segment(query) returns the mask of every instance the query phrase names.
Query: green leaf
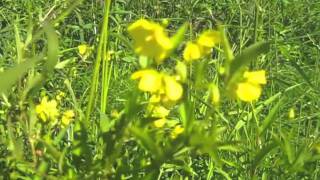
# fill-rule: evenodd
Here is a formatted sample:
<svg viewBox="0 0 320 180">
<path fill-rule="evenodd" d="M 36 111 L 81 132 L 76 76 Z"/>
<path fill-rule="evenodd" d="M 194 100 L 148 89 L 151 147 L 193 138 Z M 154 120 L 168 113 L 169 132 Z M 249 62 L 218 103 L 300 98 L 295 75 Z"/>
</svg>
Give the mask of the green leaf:
<svg viewBox="0 0 320 180">
<path fill-rule="evenodd" d="M 55 65 L 55 69 L 62 69 L 67 65 L 75 60 L 75 58 L 70 58 L 66 60 L 60 62 Z"/>
<path fill-rule="evenodd" d="M 153 155 L 158 159 L 160 159 L 162 156 L 162 152 L 161 154 L 160 148 L 158 148 L 154 141 L 147 132 L 140 128 L 136 127 L 133 127 L 129 129 L 131 133 L 135 136 L 136 139 L 140 141 L 141 145 L 147 150 L 151 152 L 149 153 Z"/>
<path fill-rule="evenodd" d="M 29 69 L 34 67 L 36 64 L 41 58 L 39 57 L 35 57 L 32 59 L 30 59 L 23 62 L 19 64 L 14 67 L 3 72 L 0 72 L 0 94 L 7 94 L 8 90 L 20 79 L 26 74 Z"/>
<path fill-rule="evenodd" d="M 184 36 L 187 30 L 188 24 L 189 23 L 184 23 L 178 30 L 175 34 L 171 39 L 171 40 L 173 43 L 173 49 L 174 49 L 180 45 L 184 38 Z"/>
<path fill-rule="evenodd" d="M 259 129 L 259 135 L 261 135 L 266 132 L 266 131 L 271 125 L 276 118 L 275 117 L 276 114 L 279 110 L 283 102 L 283 101 L 281 98 L 277 103 L 271 110 L 263 122 L 260 128 Z"/>
<path fill-rule="evenodd" d="M 253 160 L 252 164 L 252 168 L 255 169 L 259 164 L 267 155 L 269 153 L 275 148 L 279 145 L 275 142 L 273 142 L 269 144 L 261 148 L 261 149 L 256 155 Z"/>
<path fill-rule="evenodd" d="M 54 28 L 48 25 L 44 28 L 47 38 L 48 45 L 47 60 L 45 63 L 44 68 L 44 73 L 47 75 L 53 72 L 54 68 L 56 65 L 58 61 L 58 54 L 59 50 L 58 43 L 58 38 Z"/>
<path fill-rule="evenodd" d="M 193 114 L 194 110 L 193 106 L 190 102 L 186 102 L 182 104 L 181 104 L 179 108 L 180 117 L 181 117 L 183 125 L 185 129 L 186 134 L 187 133 L 191 132 L 192 128 L 192 125 L 194 121 L 194 116 Z"/>
</svg>

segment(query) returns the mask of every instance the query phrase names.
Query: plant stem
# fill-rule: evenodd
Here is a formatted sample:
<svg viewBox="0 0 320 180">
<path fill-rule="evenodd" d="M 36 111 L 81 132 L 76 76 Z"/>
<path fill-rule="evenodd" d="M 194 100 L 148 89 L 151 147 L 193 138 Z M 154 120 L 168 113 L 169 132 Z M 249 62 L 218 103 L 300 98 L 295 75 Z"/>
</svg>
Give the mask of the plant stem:
<svg viewBox="0 0 320 180">
<path fill-rule="evenodd" d="M 93 75 L 92 78 L 92 82 L 90 88 L 90 92 L 88 104 L 86 112 L 85 121 L 84 123 L 86 127 L 87 126 L 89 125 L 90 116 L 92 112 L 94 105 L 95 96 L 97 91 L 98 85 L 100 68 L 102 59 L 106 57 L 102 57 L 107 53 L 103 50 L 106 50 L 106 42 L 108 34 L 108 25 L 109 15 L 111 0 L 106 0 L 105 5 L 105 10 L 102 27 L 101 28 L 101 34 L 97 51 L 97 54 L 95 62 Z"/>
</svg>

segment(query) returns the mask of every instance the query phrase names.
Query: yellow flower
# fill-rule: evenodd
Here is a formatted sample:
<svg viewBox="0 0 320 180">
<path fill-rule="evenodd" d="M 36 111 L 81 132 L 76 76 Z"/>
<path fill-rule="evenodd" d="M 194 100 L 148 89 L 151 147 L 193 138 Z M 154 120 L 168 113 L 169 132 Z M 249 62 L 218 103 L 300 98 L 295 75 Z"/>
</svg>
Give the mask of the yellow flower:
<svg viewBox="0 0 320 180">
<path fill-rule="evenodd" d="M 177 127 L 176 125 L 171 134 L 171 138 L 174 139 L 178 137 L 178 135 L 179 135 L 184 132 L 184 128 L 182 127 L 181 126 L 181 125 L 177 125 Z"/>
<path fill-rule="evenodd" d="M 242 83 L 239 83 L 236 91 L 237 97 L 241 100 L 246 102 L 250 102 L 259 98 L 262 90 L 260 85 L 257 85 L 246 82 Z"/>
<path fill-rule="evenodd" d="M 173 101 L 177 101 L 178 100 L 182 97 L 183 93 L 183 89 L 181 84 L 176 81 L 173 77 L 169 76 L 164 76 L 165 92 L 165 93 L 169 100 Z"/>
<path fill-rule="evenodd" d="M 56 100 L 60 101 L 64 98 L 66 94 L 64 92 L 60 91 L 59 92 L 56 96 Z"/>
<path fill-rule="evenodd" d="M 261 85 L 266 84 L 265 70 L 261 70 L 259 71 L 245 72 L 243 75 L 245 81 L 237 84 L 236 94 L 239 99 L 246 102 L 250 102 L 254 100 L 256 100 L 260 97 L 262 90 L 262 89 Z"/>
<path fill-rule="evenodd" d="M 151 58 L 154 58 L 157 63 L 160 64 L 169 54 L 173 47 L 173 44 L 171 40 L 168 36 L 165 30 L 162 26 L 158 24 L 144 19 L 140 19 L 129 26 L 128 29 L 129 34 L 131 35 L 134 41 L 134 49 L 137 54 Z"/>
<path fill-rule="evenodd" d="M 158 93 L 160 99 L 162 100 L 166 98 L 170 101 L 176 101 L 180 99 L 182 97 L 183 91 L 182 85 L 173 77 L 168 75 L 162 74 L 154 70 L 150 69 L 144 69 L 146 70 L 141 70 L 136 72 L 132 74 L 131 79 L 135 80 L 139 79 L 139 83 L 138 88 L 142 91 L 154 93 Z M 153 100 L 157 100 L 155 95 Z"/>
<path fill-rule="evenodd" d="M 188 42 L 184 50 L 183 55 L 184 60 L 188 62 L 199 59 L 204 56 L 210 54 L 212 48 L 221 41 L 220 34 L 218 31 L 209 30 L 204 32 L 197 38 L 196 43 L 190 42 Z"/>
<path fill-rule="evenodd" d="M 211 48 L 212 48 L 221 41 L 220 34 L 220 32 L 211 30 L 209 30 L 204 32 L 198 37 L 197 44 L 202 48 L 203 54 L 209 54 L 211 52 Z"/>
<path fill-rule="evenodd" d="M 73 110 L 68 110 L 64 112 L 62 116 L 61 123 L 62 127 L 64 127 L 68 126 L 75 116 L 75 114 Z"/>
<path fill-rule="evenodd" d="M 42 98 L 41 103 L 36 106 L 36 112 L 39 118 L 44 122 L 48 121 L 49 120 L 55 120 L 56 118 L 59 114 L 57 107 L 57 102 L 54 100 L 48 101 L 48 97 L 46 96 Z"/>
<path fill-rule="evenodd" d="M 155 120 L 153 123 L 155 127 L 160 128 L 164 126 L 166 122 L 166 118 L 160 118 L 162 119 Z"/>
<path fill-rule="evenodd" d="M 201 50 L 200 45 L 199 47 L 196 43 L 188 42 L 186 45 L 186 46 L 183 52 L 183 57 L 186 62 L 191 62 L 192 60 L 196 60 L 200 58 L 201 58 Z"/>
<path fill-rule="evenodd" d="M 85 44 L 80 45 L 78 46 L 78 50 L 80 55 L 84 55 L 88 52 L 89 48 L 89 46 Z"/>
<path fill-rule="evenodd" d="M 135 79 L 134 80 L 138 79 L 140 80 L 138 86 L 140 90 L 148 92 L 155 92 L 159 90 L 161 88 L 162 84 L 162 75 L 156 71 L 151 69 L 147 69 L 145 70 L 141 70 L 136 72 L 132 74 L 131 79 Z"/>
<path fill-rule="evenodd" d="M 162 106 L 152 106 L 151 104 L 152 116 L 152 117 L 159 118 L 164 118 L 168 116 L 170 112 L 171 111 Z"/>
</svg>

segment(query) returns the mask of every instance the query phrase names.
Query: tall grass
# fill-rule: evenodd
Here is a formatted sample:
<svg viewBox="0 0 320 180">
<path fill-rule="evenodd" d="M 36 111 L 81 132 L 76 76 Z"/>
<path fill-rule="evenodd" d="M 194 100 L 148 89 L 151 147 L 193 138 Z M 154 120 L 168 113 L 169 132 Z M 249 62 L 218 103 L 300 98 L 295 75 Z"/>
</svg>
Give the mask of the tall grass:
<svg viewBox="0 0 320 180">
<path fill-rule="evenodd" d="M 320 151 L 319 132 L 319 96 L 320 14 L 320 4 L 316 0 L 288 1 L 281 0 L 265 1 L 258 0 L 242 1 L 177 0 L 173 1 L 133 0 L 126 1 L 118 0 L 100 0 L 14 1 L 5 0 L 0 3 L 0 174 L 3 179 L 53 179 L 57 178 L 72 179 L 82 178 L 89 179 L 262 179 L 318 179 Z M 135 82 L 129 76 L 141 67 L 145 61 L 134 53 L 131 39 L 126 29 L 129 25 L 142 17 L 160 23 L 165 19 L 169 20 L 168 31 L 171 36 L 185 23 L 189 23 L 188 30 L 184 34 L 184 40 L 166 62 L 155 69 L 175 74 L 174 65 L 182 59 L 182 52 L 186 41 L 195 39 L 206 29 L 220 29 L 225 38 L 210 56 L 189 66 L 188 82 L 183 85 L 185 92 L 182 100 L 172 107 L 169 117 L 170 121 L 163 129 L 152 126 L 153 119 L 146 114 L 149 96 L 139 91 Z M 252 70 L 266 69 L 268 78 L 259 101 L 245 103 L 229 98 L 223 90 L 219 108 L 209 103 L 210 95 L 206 88 L 211 82 L 221 87 L 225 85 L 229 90 L 233 88 L 229 83 L 237 80 L 244 66 Z M 36 108 L 45 96 L 58 102 L 59 115 L 55 120 L 43 122 L 37 113 Z M 71 109 L 76 115 L 67 126 L 61 126 L 63 113 Z M 182 125 L 186 130 L 176 139 L 171 138 L 171 133 L 177 124 Z M 90 50 L 83 56 L 77 49 L 81 44 L 87 45 Z M 226 67 L 226 79 L 218 74 L 220 67 Z"/>
</svg>

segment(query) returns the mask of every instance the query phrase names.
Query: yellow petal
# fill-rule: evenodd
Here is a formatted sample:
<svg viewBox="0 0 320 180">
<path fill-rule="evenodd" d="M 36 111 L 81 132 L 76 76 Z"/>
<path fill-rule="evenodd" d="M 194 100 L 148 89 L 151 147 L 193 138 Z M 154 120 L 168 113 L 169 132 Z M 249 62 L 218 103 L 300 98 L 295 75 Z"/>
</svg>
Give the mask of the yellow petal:
<svg viewBox="0 0 320 180">
<path fill-rule="evenodd" d="M 129 33 L 132 37 L 134 41 L 134 48 L 136 53 L 140 55 L 155 59 L 158 64 L 159 64 L 166 58 L 173 47 L 173 44 L 171 40 L 166 33 L 164 28 L 160 25 L 156 23 L 142 19 L 135 22 L 128 27 L 128 31 Z"/>
<path fill-rule="evenodd" d="M 67 110 L 67 111 L 63 113 L 62 119 L 61 122 L 63 127 L 64 127 L 68 126 L 73 119 L 75 115 L 73 110 Z"/>
<path fill-rule="evenodd" d="M 207 31 L 206 31 L 202 33 L 199 37 L 197 41 L 197 45 L 198 44 L 201 46 L 205 47 L 212 48 L 221 41 L 221 39 L 220 32 L 211 30 Z"/>
<path fill-rule="evenodd" d="M 245 79 L 246 77 L 246 81 L 253 84 L 266 84 L 266 72 L 263 70 L 258 70 L 260 71 L 245 72 L 243 76 L 244 76 Z"/>
<path fill-rule="evenodd" d="M 134 79 L 140 79 L 139 85 L 138 86 L 140 90 L 148 92 L 154 92 L 158 91 L 161 87 L 162 85 L 161 74 L 154 70 L 141 70 L 132 74 L 131 78 Z"/>
<path fill-rule="evenodd" d="M 164 126 L 166 122 L 166 119 L 164 118 L 160 118 L 162 119 L 159 119 L 155 121 L 154 122 L 154 126 L 158 128 L 160 128 Z"/>
<path fill-rule="evenodd" d="M 182 97 L 183 91 L 182 85 L 177 82 L 173 77 L 169 76 L 165 76 L 164 78 L 165 86 L 165 90 L 166 96 L 167 96 L 169 100 L 173 101 L 177 101 L 178 100 Z"/>
<path fill-rule="evenodd" d="M 174 140 L 178 135 L 179 135 L 184 132 L 184 129 L 181 125 L 177 125 L 177 127 L 176 125 L 171 134 L 171 136 Z"/>
<path fill-rule="evenodd" d="M 188 42 L 183 52 L 183 57 L 185 61 L 190 62 L 190 61 L 199 59 L 201 56 L 201 52 L 200 48 L 197 44 L 190 42 Z"/>
<path fill-rule="evenodd" d="M 261 89 L 260 85 L 253 84 L 251 83 L 245 82 L 243 83 L 239 83 L 237 87 L 236 94 L 239 99 L 246 102 L 250 102 L 254 100 L 256 100 L 260 97 L 262 89 Z"/>
</svg>

